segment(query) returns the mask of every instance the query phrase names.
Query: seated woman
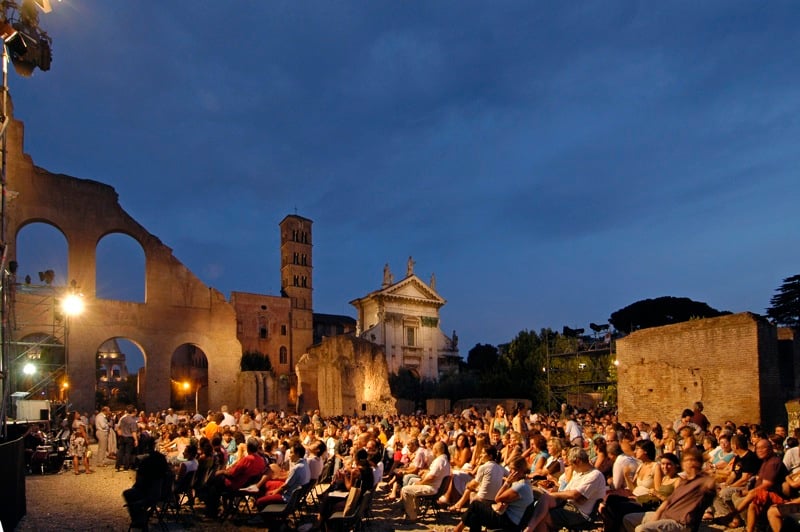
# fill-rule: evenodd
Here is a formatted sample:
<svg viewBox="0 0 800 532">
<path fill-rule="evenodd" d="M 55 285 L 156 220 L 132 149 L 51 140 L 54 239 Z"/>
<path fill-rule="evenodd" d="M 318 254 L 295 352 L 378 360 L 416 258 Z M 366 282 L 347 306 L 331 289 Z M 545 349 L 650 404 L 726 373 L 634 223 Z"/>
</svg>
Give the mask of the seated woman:
<svg viewBox="0 0 800 532">
<path fill-rule="evenodd" d="M 604 475 L 606 479 L 611 478 L 613 469 L 613 460 L 608 456 L 606 439 L 603 437 L 597 437 L 594 442 L 596 453 L 596 458 L 594 462 L 594 467 Z"/>
<path fill-rule="evenodd" d="M 188 428 L 182 427 L 177 430 L 177 436 L 169 442 L 163 447 L 168 460 L 174 465 L 178 464 L 183 460 L 185 448 L 189 445 L 190 441 Z"/>
<path fill-rule="evenodd" d="M 464 465 L 461 469 L 457 471 L 451 469 L 452 475 L 452 479 L 447 491 L 443 497 L 439 499 L 439 503 L 443 505 L 447 504 L 451 501 L 462 496 L 465 492 L 466 486 L 475 478 L 475 474 L 478 466 L 482 464 L 485 459 L 483 451 L 488 447 L 487 442 L 487 434 L 481 433 L 476 436 L 469 463 Z M 495 457 L 499 456 L 495 447 Z"/>
<path fill-rule="evenodd" d="M 530 448 L 532 457 L 530 461 L 529 478 L 532 478 L 538 476 L 547 476 L 547 470 L 545 469 L 545 465 L 550 456 L 547 450 L 547 440 L 540 434 L 536 434 L 530 439 L 531 444 Z"/>
<path fill-rule="evenodd" d="M 469 439 L 467 433 L 461 432 L 456 438 L 456 443 L 451 455 L 451 469 L 452 475 L 450 483 L 446 492 L 437 502 L 441 505 L 446 506 L 450 504 L 455 491 L 454 484 L 455 474 L 464 471 L 471 480 L 472 476 L 472 461 L 473 453 L 469 443 Z M 460 495 L 463 491 L 463 484 L 458 492 Z"/>
<path fill-rule="evenodd" d="M 338 471 L 334 480 L 328 490 L 320 496 L 320 512 L 318 517 L 321 528 L 325 529 L 325 525 L 332 514 L 345 508 L 346 497 L 336 497 L 331 494 L 335 491 L 347 492 L 355 486 L 360 486 L 362 497 L 365 492 L 374 490 L 374 481 L 372 465 L 368 460 L 368 452 L 363 448 L 357 451 L 352 466 L 344 467 Z"/>
<path fill-rule="evenodd" d="M 199 463 L 197 459 L 198 453 L 198 447 L 194 444 L 188 444 L 183 451 L 183 459 L 176 468 L 176 474 L 174 488 L 175 493 L 184 493 L 191 489 L 191 485 L 195 472 L 199 467 Z"/>
<path fill-rule="evenodd" d="M 556 437 L 551 437 L 547 443 L 547 449 L 549 456 L 545 463 L 544 469 L 540 471 L 534 472 L 534 475 L 542 475 L 547 478 L 538 482 L 540 486 L 546 488 L 558 487 L 560 478 L 565 473 L 565 467 L 562 456 L 562 452 L 564 448 L 561 438 Z"/>
<path fill-rule="evenodd" d="M 660 483 L 661 471 L 659 464 L 654 461 L 656 452 L 653 442 L 646 440 L 638 440 L 635 445 L 634 456 L 640 463 L 632 479 L 626 470 L 625 478 L 627 489 L 632 495 L 627 497 L 618 491 L 607 496 L 604 503 L 600 507 L 600 513 L 603 518 L 606 530 L 617 530 L 621 527 L 623 516 L 632 513 L 638 513 L 654 509 L 660 504 L 660 500 L 651 497 L 655 491 L 656 477 Z M 642 501 L 647 501 L 647 508 L 637 498 L 642 496 Z"/>
<path fill-rule="evenodd" d="M 489 528 L 518 529 L 525 510 L 534 500 L 532 489 L 526 477 L 529 467 L 525 458 L 518 456 L 510 465 L 511 471 L 495 497 L 495 503 L 485 500 L 476 500 L 472 502 L 453 532 L 460 532 L 466 528 L 473 530 L 479 530 L 483 527 Z"/>
</svg>

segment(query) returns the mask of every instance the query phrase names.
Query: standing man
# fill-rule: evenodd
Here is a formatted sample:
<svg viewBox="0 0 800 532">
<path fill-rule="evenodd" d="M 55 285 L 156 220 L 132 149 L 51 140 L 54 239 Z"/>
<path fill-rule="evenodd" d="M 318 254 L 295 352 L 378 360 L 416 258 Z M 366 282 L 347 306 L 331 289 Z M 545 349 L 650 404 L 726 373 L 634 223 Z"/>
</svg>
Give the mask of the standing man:
<svg viewBox="0 0 800 532">
<path fill-rule="evenodd" d="M 220 427 L 224 427 L 228 426 L 233 427 L 236 425 L 236 419 L 233 415 L 228 412 L 228 405 L 221 405 L 221 412 L 223 416 L 222 422 L 219 422 L 218 425 Z"/>
<path fill-rule="evenodd" d="M 179 420 L 177 414 L 175 414 L 173 409 L 172 408 L 168 408 L 167 413 L 164 419 L 164 423 L 168 425 L 170 424 L 173 425 L 177 425 Z"/>
<path fill-rule="evenodd" d="M 117 428 L 118 437 L 118 447 L 116 465 L 116 471 L 120 471 L 121 468 L 127 471 L 131 468 L 133 464 L 135 448 L 138 444 L 138 425 L 136 415 L 136 410 L 133 405 L 129 405 L 126 409 L 126 414 L 119 420 Z"/>
<path fill-rule="evenodd" d="M 110 409 L 108 406 L 104 406 L 101 410 L 95 417 L 95 432 L 98 443 L 98 448 L 96 462 L 96 467 L 105 467 L 105 461 L 108 455 L 109 433 L 111 429 L 111 425 L 109 421 Z"/>
</svg>

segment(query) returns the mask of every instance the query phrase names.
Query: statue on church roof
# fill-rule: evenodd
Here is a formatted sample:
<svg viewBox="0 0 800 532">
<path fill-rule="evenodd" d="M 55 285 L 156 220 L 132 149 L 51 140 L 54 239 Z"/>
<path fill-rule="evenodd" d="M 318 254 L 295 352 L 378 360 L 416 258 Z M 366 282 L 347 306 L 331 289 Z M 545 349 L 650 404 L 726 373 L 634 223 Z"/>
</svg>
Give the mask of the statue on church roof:
<svg viewBox="0 0 800 532">
<path fill-rule="evenodd" d="M 383 270 L 383 281 L 382 285 L 384 288 L 390 286 L 393 282 L 393 276 L 390 270 L 388 263 L 386 263 Z"/>
<path fill-rule="evenodd" d="M 415 262 L 412 257 L 413 256 L 409 256 L 407 263 L 407 272 L 406 276 L 409 277 L 414 274 L 414 268 Z"/>
<path fill-rule="evenodd" d="M 436 280 L 435 273 L 431 273 L 430 281 L 429 285 L 431 289 L 435 290 L 436 288 Z"/>
</svg>

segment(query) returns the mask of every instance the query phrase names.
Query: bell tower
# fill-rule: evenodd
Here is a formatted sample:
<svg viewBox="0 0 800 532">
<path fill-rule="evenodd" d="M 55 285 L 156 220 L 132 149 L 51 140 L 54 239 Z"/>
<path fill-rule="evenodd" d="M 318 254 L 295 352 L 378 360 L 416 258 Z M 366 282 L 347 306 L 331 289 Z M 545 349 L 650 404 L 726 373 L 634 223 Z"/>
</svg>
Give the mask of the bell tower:
<svg viewBox="0 0 800 532">
<path fill-rule="evenodd" d="M 289 364 L 292 369 L 299 358 L 313 344 L 312 253 L 312 220 L 296 215 L 287 215 L 280 223 L 281 243 L 281 294 L 291 299 Z"/>
</svg>

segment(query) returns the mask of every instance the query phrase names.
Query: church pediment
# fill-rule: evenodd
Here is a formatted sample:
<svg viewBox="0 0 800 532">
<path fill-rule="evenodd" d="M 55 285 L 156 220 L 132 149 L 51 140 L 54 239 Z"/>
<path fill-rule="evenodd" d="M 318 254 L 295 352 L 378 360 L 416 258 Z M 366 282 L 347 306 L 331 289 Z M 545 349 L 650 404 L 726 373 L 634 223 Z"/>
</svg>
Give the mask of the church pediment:
<svg viewBox="0 0 800 532">
<path fill-rule="evenodd" d="M 412 275 L 397 283 L 380 290 L 378 294 L 386 298 L 406 298 L 418 300 L 424 300 L 444 306 L 445 300 L 434 290 L 415 275 Z"/>
</svg>

